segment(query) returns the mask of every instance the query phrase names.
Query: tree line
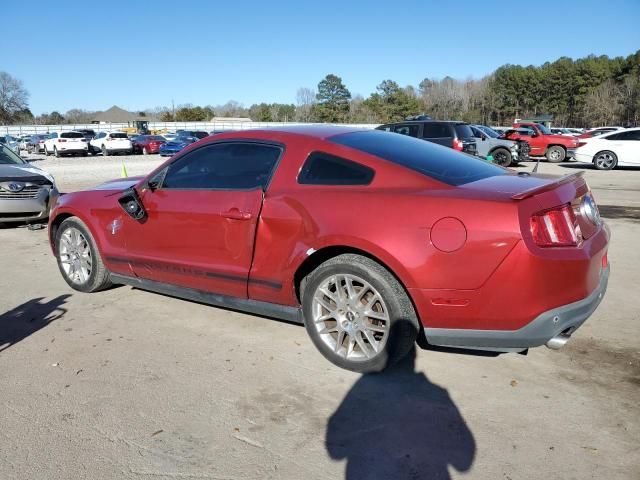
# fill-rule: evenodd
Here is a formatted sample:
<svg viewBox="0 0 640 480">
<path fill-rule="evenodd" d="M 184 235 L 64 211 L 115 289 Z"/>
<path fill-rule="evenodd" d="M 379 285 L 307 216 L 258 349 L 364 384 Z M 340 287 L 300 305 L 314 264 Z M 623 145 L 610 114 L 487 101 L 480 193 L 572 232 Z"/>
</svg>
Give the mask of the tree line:
<svg viewBox="0 0 640 480">
<path fill-rule="evenodd" d="M 553 116 L 555 125 L 579 127 L 606 125 L 638 125 L 640 121 L 640 50 L 627 57 L 589 56 L 575 60 L 565 57 L 537 66 L 503 65 L 482 79 L 425 78 L 416 86 L 400 86 L 394 79 L 383 80 L 369 96 L 353 95 L 340 76 L 329 74 L 319 82 L 316 89 L 302 87 L 296 92 L 295 103 L 259 103 L 246 107 L 235 100 L 222 105 L 208 106 L 181 105 L 177 108 L 157 107 L 137 114 L 164 121 L 207 121 L 214 117 L 247 117 L 254 121 L 354 123 L 383 123 L 403 120 L 408 116 L 425 113 L 436 119 L 448 119 L 495 125 L 508 125 L 515 119 L 547 114 Z M 0 124 L 36 123 L 40 124 L 89 123 L 96 113 L 80 109 L 72 109 L 63 114 L 55 112 L 34 116 L 28 108 L 29 95 L 21 81 L 4 72 L 0 72 Z"/>
</svg>

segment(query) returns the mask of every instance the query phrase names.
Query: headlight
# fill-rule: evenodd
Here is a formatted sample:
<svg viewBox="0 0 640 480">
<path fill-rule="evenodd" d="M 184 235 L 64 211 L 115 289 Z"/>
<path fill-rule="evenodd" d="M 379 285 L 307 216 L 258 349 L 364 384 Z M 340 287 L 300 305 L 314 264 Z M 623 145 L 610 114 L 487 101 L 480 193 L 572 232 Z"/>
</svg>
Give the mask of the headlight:
<svg viewBox="0 0 640 480">
<path fill-rule="evenodd" d="M 517 151 L 519 147 L 518 148 L 518 144 L 515 143 L 511 145 L 510 150 Z"/>
</svg>

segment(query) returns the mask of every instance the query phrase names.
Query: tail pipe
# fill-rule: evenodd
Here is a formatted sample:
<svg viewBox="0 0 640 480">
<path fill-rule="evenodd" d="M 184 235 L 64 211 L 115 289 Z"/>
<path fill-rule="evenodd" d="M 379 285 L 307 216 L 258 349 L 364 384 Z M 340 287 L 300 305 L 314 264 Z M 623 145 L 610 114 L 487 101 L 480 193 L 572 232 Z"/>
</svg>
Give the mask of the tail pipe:
<svg viewBox="0 0 640 480">
<path fill-rule="evenodd" d="M 575 329 L 572 327 L 565 330 L 547 341 L 545 345 L 549 348 L 553 350 L 558 350 L 562 348 L 567 343 L 571 336 L 571 335 Z"/>
</svg>

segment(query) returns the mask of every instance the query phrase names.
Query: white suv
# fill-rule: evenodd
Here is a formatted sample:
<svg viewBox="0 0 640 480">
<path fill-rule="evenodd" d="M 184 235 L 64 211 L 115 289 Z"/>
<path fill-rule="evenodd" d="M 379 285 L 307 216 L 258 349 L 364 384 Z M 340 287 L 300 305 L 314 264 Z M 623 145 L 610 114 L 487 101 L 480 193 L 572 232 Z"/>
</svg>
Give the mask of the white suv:
<svg viewBox="0 0 640 480">
<path fill-rule="evenodd" d="M 73 131 L 69 132 L 55 132 L 51 133 L 44 143 L 44 149 L 45 155 L 53 154 L 57 157 L 64 155 L 79 155 L 86 156 L 88 151 L 87 143 L 82 133 Z"/>
<path fill-rule="evenodd" d="M 126 133 L 120 132 L 107 133 L 105 132 L 99 132 L 89 143 L 89 148 L 91 153 L 96 154 L 102 152 L 103 156 L 106 156 L 121 153 L 132 153 L 132 144 Z"/>
</svg>

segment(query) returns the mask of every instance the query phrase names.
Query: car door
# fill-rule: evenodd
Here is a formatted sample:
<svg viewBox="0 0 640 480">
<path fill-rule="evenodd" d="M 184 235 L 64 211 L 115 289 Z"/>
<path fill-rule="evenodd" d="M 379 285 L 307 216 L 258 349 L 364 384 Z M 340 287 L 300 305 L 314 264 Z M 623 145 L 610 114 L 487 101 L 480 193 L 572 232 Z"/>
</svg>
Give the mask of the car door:
<svg viewBox="0 0 640 480">
<path fill-rule="evenodd" d="M 612 144 L 610 149 L 618 156 L 618 163 L 621 163 L 633 165 L 640 165 L 640 130 L 631 130 L 627 131 L 623 131 L 603 138 Z"/>
<path fill-rule="evenodd" d="M 530 147 L 530 156 L 543 156 L 546 151 L 546 145 L 543 138 L 533 127 L 524 125 L 519 127 L 518 132 L 515 138 L 524 140 L 528 142 Z"/>
<path fill-rule="evenodd" d="M 243 298 L 247 298 L 247 282 L 253 254 L 254 240 L 264 192 L 283 150 L 280 145 L 238 141 L 207 144 L 180 156 L 154 178 L 157 188 L 142 188 L 140 196 L 148 217 L 140 223 L 128 218 L 126 236 L 131 268 L 135 275 L 142 278 L 189 288 Z"/>
<path fill-rule="evenodd" d="M 486 133 L 482 131 L 477 127 L 469 125 L 473 134 L 472 138 L 476 141 L 477 151 L 477 155 L 485 158 L 488 156 L 492 143 L 490 139 Z"/>
</svg>

